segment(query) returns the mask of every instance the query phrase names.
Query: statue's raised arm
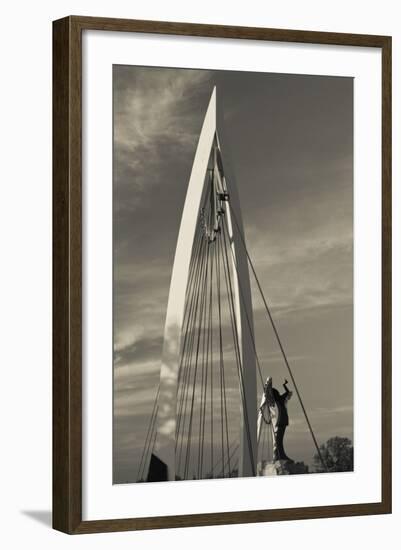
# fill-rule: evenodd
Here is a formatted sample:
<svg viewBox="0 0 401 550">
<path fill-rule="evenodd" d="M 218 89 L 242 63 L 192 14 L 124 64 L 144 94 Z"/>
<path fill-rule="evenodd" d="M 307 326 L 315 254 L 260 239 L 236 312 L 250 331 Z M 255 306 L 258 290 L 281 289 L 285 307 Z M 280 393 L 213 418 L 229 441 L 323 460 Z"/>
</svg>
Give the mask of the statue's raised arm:
<svg viewBox="0 0 401 550">
<path fill-rule="evenodd" d="M 289 380 L 285 379 L 283 386 L 285 390 L 285 392 L 280 396 L 284 398 L 286 403 L 290 400 L 293 394 L 288 388 L 288 381 Z"/>
</svg>

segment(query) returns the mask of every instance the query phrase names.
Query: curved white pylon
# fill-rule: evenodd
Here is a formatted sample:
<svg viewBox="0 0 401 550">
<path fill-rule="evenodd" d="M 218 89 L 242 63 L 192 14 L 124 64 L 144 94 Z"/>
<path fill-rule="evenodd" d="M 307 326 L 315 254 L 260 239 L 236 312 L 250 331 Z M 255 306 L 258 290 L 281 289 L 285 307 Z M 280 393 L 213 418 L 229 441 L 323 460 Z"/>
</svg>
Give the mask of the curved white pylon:
<svg viewBox="0 0 401 550">
<path fill-rule="evenodd" d="M 199 215 L 210 154 L 216 138 L 218 144 L 216 112 L 216 88 L 214 88 L 209 103 L 196 151 L 185 200 L 179 232 L 171 278 L 165 325 L 156 426 L 157 434 L 155 454 L 167 467 L 167 480 L 176 480 L 175 452 L 177 392 L 177 383 L 180 359 L 182 328 L 184 316 L 186 291 L 192 250 L 196 228 L 199 221 Z M 229 202 L 227 210 L 227 221 L 235 265 L 233 269 L 238 331 L 243 370 L 242 375 L 247 410 L 241 410 L 242 426 L 241 431 L 239 476 L 255 476 L 256 458 L 256 401 L 255 360 L 252 345 L 253 330 L 252 309 L 248 268 L 246 254 L 243 244 L 243 231 L 238 196 L 233 182 L 228 186 L 223 175 L 222 187 L 228 189 L 235 214 L 233 222 Z M 241 281 L 242 296 L 240 298 L 237 272 Z M 251 430 L 245 429 L 244 416 Z"/>
</svg>

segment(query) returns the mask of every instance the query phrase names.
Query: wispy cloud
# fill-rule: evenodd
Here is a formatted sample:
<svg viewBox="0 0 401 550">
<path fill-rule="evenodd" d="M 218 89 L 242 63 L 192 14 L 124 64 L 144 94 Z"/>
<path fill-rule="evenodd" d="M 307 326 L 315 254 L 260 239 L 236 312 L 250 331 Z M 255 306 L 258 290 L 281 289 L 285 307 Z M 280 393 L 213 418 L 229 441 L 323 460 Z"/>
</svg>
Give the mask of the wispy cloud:
<svg viewBox="0 0 401 550">
<path fill-rule="evenodd" d="M 115 69 L 114 125 L 115 177 L 119 182 L 119 193 L 123 192 L 123 186 L 129 186 L 129 194 L 124 201 L 118 201 L 117 209 L 124 209 L 134 206 L 139 199 L 143 187 L 160 183 L 160 175 L 157 168 L 165 151 L 172 155 L 182 155 L 197 142 L 199 120 L 190 103 L 196 98 L 196 87 L 209 79 L 208 72 L 156 69 L 150 71 L 145 68 L 138 68 L 134 75 L 118 65 Z"/>
</svg>

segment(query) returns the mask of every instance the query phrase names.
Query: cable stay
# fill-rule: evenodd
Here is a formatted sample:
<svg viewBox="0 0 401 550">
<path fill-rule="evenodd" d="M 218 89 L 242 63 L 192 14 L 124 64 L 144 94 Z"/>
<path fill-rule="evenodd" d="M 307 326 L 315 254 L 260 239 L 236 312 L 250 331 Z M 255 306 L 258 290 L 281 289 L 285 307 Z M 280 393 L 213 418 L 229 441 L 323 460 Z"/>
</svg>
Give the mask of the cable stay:
<svg viewBox="0 0 401 550">
<path fill-rule="evenodd" d="M 156 437 L 156 421 L 158 409 L 158 403 L 159 387 L 154 400 L 151 416 L 149 423 L 144 446 L 141 456 L 136 478 L 138 482 L 146 481 L 145 477 L 150 459 L 152 453 L 155 445 Z"/>
</svg>

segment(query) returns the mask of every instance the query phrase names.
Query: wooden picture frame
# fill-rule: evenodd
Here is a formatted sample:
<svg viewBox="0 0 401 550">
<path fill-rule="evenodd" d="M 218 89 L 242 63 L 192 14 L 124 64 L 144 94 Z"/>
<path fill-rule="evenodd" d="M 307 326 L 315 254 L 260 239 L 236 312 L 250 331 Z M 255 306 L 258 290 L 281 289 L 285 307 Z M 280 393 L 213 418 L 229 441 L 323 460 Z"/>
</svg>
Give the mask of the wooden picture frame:
<svg viewBox="0 0 401 550">
<path fill-rule="evenodd" d="M 194 24 L 71 16 L 53 22 L 53 528 L 71 534 L 275 521 L 391 513 L 391 37 L 381 36 Z M 82 224 L 81 151 L 82 99 L 81 77 L 82 65 L 82 47 L 81 38 L 83 30 L 122 31 L 126 32 L 205 37 L 353 46 L 380 49 L 382 58 L 382 366 L 382 496 L 379 502 L 357 504 L 227 512 L 189 515 L 82 521 L 82 252 Z"/>
</svg>

